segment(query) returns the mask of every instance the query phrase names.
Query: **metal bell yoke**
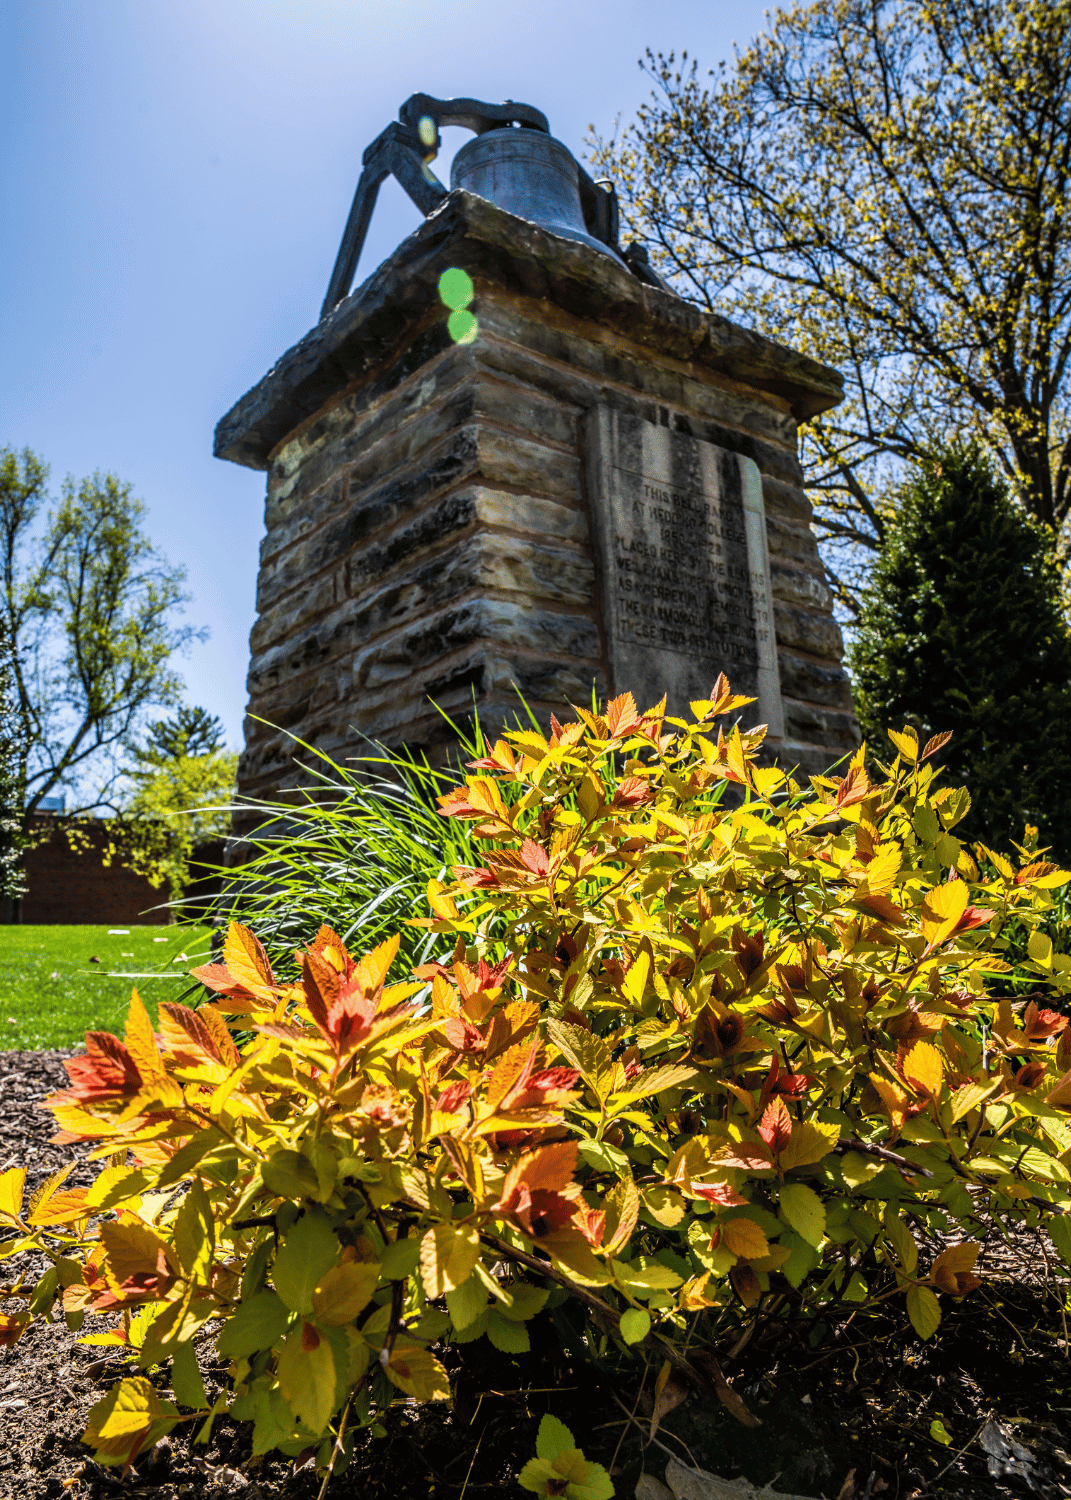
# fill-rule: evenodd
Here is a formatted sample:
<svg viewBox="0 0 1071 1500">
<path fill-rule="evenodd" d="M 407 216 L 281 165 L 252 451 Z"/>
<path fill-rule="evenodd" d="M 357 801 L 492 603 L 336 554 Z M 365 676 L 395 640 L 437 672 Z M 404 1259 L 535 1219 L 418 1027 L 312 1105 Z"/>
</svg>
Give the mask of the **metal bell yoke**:
<svg viewBox="0 0 1071 1500">
<path fill-rule="evenodd" d="M 466 189 L 558 235 L 584 243 L 622 264 L 642 281 L 669 290 L 648 264 L 645 250 L 633 244 L 622 252 L 618 245 L 618 205 L 612 182 L 592 180 L 564 145 L 550 135 L 546 116 L 532 106 L 509 101 L 496 105 L 467 98 L 441 100 L 417 92 L 401 106 L 398 122 L 391 123 L 364 152 L 362 170 L 321 313 L 321 322 L 349 293 L 382 181 L 392 173 L 419 209 L 428 216 L 445 200 L 448 190 L 429 168 L 441 145 L 441 126 L 460 126 L 473 130 L 476 136 L 459 150 L 452 165 L 451 187 Z"/>
</svg>

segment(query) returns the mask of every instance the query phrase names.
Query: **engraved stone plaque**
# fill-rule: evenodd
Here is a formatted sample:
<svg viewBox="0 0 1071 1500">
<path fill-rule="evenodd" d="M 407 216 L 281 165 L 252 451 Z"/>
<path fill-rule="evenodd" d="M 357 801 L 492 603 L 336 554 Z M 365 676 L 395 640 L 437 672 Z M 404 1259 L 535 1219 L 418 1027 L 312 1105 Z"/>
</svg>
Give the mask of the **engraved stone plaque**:
<svg viewBox="0 0 1071 1500">
<path fill-rule="evenodd" d="M 775 637 L 760 470 L 751 458 L 602 405 L 588 415 L 586 429 L 588 490 L 594 519 L 602 609 L 613 692 L 632 691 L 642 711 L 667 693 L 670 713 L 686 712 L 690 701 L 707 698 L 718 673 L 724 670 L 734 690 L 758 699 L 741 715 L 745 724 L 766 723 L 771 739 L 783 739 L 784 729 Z"/>
</svg>

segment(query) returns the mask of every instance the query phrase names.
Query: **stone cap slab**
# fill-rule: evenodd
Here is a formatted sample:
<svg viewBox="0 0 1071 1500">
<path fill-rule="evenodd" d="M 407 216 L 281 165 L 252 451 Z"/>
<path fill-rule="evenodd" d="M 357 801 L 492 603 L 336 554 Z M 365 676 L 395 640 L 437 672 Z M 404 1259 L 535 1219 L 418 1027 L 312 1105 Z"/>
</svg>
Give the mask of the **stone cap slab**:
<svg viewBox="0 0 1071 1500">
<path fill-rule="evenodd" d="M 442 270 L 457 264 L 477 282 L 477 313 L 481 288 L 548 302 L 576 317 L 619 332 L 629 343 L 692 366 L 699 377 L 705 369 L 783 399 L 799 423 L 837 405 L 843 398 L 843 380 L 837 370 L 671 294 L 644 284 L 608 257 L 508 213 L 480 197 L 457 189 L 371 276 L 296 344 L 220 421 L 215 431 L 214 456 L 265 470 L 275 447 L 345 388 L 393 359 L 405 365 L 404 351 L 420 324 L 441 324 L 442 348 L 450 344 L 436 287 Z"/>
</svg>

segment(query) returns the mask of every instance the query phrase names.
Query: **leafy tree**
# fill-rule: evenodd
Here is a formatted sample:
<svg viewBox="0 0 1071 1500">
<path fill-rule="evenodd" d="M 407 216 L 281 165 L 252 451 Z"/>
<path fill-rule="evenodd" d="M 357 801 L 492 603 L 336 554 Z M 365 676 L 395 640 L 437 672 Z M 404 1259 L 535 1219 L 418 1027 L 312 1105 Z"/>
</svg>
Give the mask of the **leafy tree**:
<svg viewBox="0 0 1071 1500">
<path fill-rule="evenodd" d="M 19 757 L 18 726 L 12 699 L 12 663 L 5 619 L 0 618 L 0 901 L 17 901 L 25 893 L 21 864 L 22 840 L 22 825 L 18 789 L 19 784 L 18 771 Z"/>
<path fill-rule="evenodd" d="M 620 140 L 595 141 L 597 163 L 617 178 L 625 221 L 682 293 L 827 361 L 846 375 L 847 401 L 805 428 L 805 461 L 842 601 L 854 610 L 861 567 L 881 546 L 891 516 L 882 501 L 891 469 L 929 455 L 954 425 L 960 437 L 982 436 L 1032 514 L 1057 531 L 1071 510 L 1071 262 L 1066 202 L 1071 185 L 1071 0 L 823 0 L 775 13 L 766 31 L 709 83 L 688 58 L 647 54 L 656 92 Z"/>
<path fill-rule="evenodd" d="M 49 470 L 33 452 L 0 448 L 0 609 L 10 641 L 14 710 L 18 727 L 17 804 L 30 816 L 46 795 L 61 787 L 75 792 L 72 813 L 114 804 L 111 795 L 122 769 L 124 750 L 149 708 L 175 704 L 182 681 L 168 666 L 174 653 L 205 634 L 174 620 L 188 596 L 183 590 L 185 571 L 168 564 L 143 531 L 144 505 L 112 473 L 64 482 L 59 506 L 39 525 Z"/>
<path fill-rule="evenodd" d="M 128 866 L 148 876 L 156 885 L 168 884 L 172 900 L 179 898 L 189 880 L 189 862 L 196 844 L 229 832 L 238 756 L 222 747 L 224 731 L 220 720 L 202 708 L 184 706 L 172 717 L 149 726 L 146 745 L 134 747 L 135 766 L 128 773 L 133 789 L 123 804 L 123 820 L 115 829 L 115 850 Z"/>
<path fill-rule="evenodd" d="M 1000 844 L 1023 837 L 1025 823 L 1040 827 L 1041 839 L 1067 857 L 1071 848 L 1071 640 L 1062 609 L 1060 583 L 1044 530 L 1026 514 L 977 445 L 954 448 L 918 467 L 897 495 L 896 516 L 875 565 L 851 656 L 857 714 L 879 757 L 889 749 L 882 726 L 911 723 L 923 737 L 949 730 L 954 737 L 942 756 L 953 780 L 964 780 L 974 805 L 964 827 L 969 836 Z"/>
</svg>

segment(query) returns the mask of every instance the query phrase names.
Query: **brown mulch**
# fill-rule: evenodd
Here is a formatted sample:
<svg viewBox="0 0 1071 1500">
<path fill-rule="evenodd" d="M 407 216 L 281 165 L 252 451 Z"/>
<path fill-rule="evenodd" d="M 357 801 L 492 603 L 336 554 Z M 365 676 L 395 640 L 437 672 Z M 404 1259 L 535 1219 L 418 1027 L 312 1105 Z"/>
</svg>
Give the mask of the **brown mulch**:
<svg viewBox="0 0 1071 1500">
<path fill-rule="evenodd" d="M 904 1330 L 900 1309 L 857 1330 L 853 1319 L 834 1326 L 769 1324 L 725 1369 L 763 1425 L 740 1427 L 723 1407 L 692 1395 L 665 1420 L 653 1444 L 647 1437 L 654 1370 L 614 1367 L 596 1360 L 567 1322 L 543 1316 L 532 1325 L 533 1353 L 517 1359 L 491 1349 L 486 1340 L 443 1353 L 456 1389 L 452 1407 L 417 1408 L 400 1402 L 388 1415 L 385 1435 L 360 1434 L 350 1468 L 332 1481 L 329 1496 L 400 1500 L 477 1500 L 497 1493 L 522 1498 L 515 1474 L 533 1452 L 538 1419 L 549 1409 L 569 1425 L 586 1454 L 612 1468 L 619 1497 L 631 1496 L 643 1468 L 661 1478 L 669 1455 L 722 1476 L 827 1499 L 1063 1500 L 1071 1495 L 1071 1368 L 1058 1307 L 1068 1283 L 1057 1281 L 1037 1237 L 1026 1234 L 1009 1247 L 990 1235 L 980 1263 L 987 1285 L 957 1308 L 947 1303 L 940 1333 L 926 1344 Z M 207 1446 L 195 1447 L 181 1428 L 125 1478 L 96 1465 L 79 1439 L 88 1410 L 122 1370 L 97 1347 L 80 1345 L 60 1321 L 35 1324 L 14 1348 L 0 1353 L 0 1500 L 69 1496 L 74 1500 L 172 1500 L 240 1494 L 248 1500 L 313 1500 L 321 1485 L 310 1465 L 249 1457 L 249 1427 L 220 1420 Z M 64 1080 L 59 1052 L 0 1052 L 0 1169 L 26 1163 L 32 1185 L 72 1159 L 72 1150 L 49 1145 L 52 1119 L 33 1105 Z M 201 1354 L 209 1394 L 222 1384 L 208 1337 Z M 936 1418 L 953 1441 L 946 1446 L 930 1434 Z M 93 1170 L 80 1163 L 69 1181 L 89 1181 Z M 11 1262 L 0 1262 L 0 1280 L 8 1284 L 15 1273 Z"/>
</svg>

